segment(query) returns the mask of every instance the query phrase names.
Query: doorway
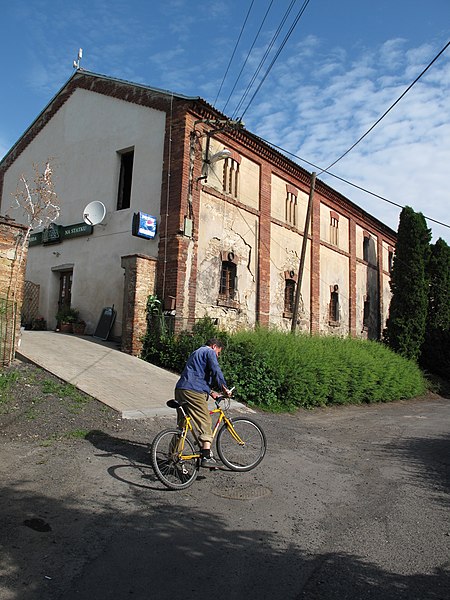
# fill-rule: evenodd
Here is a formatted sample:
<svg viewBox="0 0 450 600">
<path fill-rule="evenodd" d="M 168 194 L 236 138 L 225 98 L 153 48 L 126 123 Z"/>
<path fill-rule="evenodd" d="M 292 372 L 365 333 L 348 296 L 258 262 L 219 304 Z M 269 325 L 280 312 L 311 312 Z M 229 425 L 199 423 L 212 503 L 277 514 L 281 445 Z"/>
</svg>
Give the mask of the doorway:
<svg viewBox="0 0 450 600">
<path fill-rule="evenodd" d="M 58 311 L 64 308 L 69 308 L 71 304 L 71 294 L 73 274 L 73 270 L 69 270 L 65 271 L 61 271 L 60 274 L 59 297 L 58 298 Z"/>
</svg>

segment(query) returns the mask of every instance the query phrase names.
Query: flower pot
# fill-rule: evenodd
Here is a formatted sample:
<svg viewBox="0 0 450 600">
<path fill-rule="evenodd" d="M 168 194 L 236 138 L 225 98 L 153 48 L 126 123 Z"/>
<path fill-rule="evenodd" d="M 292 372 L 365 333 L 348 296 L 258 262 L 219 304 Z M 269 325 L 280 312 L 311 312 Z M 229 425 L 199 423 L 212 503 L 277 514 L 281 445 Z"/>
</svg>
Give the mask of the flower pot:
<svg viewBox="0 0 450 600">
<path fill-rule="evenodd" d="M 87 326 L 83 323 L 73 323 L 72 327 L 73 331 L 74 334 L 79 335 L 84 335 L 86 327 Z"/>
<path fill-rule="evenodd" d="M 65 322 L 61 322 L 60 325 L 60 332 L 65 333 L 73 333 L 73 324 L 71 323 Z"/>
</svg>

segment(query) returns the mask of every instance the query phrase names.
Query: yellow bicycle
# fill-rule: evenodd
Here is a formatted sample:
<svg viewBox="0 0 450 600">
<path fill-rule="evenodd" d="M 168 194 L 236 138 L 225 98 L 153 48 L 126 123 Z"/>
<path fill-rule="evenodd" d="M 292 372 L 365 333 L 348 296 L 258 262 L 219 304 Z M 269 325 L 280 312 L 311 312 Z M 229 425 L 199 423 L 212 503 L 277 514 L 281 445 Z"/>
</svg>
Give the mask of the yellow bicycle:
<svg viewBox="0 0 450 600">
<path fill-rule="evenodd" d="M 154 471 L 158 479 L 167 487 L 174 490 L 180 490 L 189 487 L 197 478 L 201 462 L 199 434 L 183 405 L 173 399 L 166 402 L 169 407 L 181 410 L 184 420 L 182 429 L 174 428 L 163 430 L 154 439 L 151 449 L 151 460 Z M 264 458 L 266 450 L 266 437 L 260 425 L 248 417 L 228 417 L 225 412 L 229 407 L 229 403 L 222 408 L 219 403 L 229 400 L 226 396 L 220 396 L 215 399 L 215 407 L 209 414 L 218 416 L 213 428 L 213 437 L 216 441 L 217 454 L 225 466 L 234 471 L 248 471 L 256 467 Z"/>
</svg>

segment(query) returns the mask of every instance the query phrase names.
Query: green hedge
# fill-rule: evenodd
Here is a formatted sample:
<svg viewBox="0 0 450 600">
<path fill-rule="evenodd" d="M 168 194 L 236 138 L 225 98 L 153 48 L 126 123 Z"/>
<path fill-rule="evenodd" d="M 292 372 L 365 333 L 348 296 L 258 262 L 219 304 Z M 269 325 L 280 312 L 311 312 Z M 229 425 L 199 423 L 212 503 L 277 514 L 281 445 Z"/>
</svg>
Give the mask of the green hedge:
<svg viewBox="0 0 450 600">
<path fill-rule="evenodd" d="M 219 359 L 228 384 L 236 386 L 236 397 L 245 403 L 272 411 L 283 411 L 336 404 L 384 402 L 418 396 L 426 392 L 426 382 L 416 363 L 406 359 L 377 342 L 335 337 L 295 335 L 260 328 L 253 331 L 244 331 L 231 335 L 218 331 L 209 319 L 203 319 L 197 324 L 192 333 L 183 332 L 179 335 L 157 340 L 146 338 L 144 359 L 180 373 L 190 352 L 204 343 L 208 337 L 222 337 L 226 346 Z"/>
<path fill-rule="evenodd" d="M 300 407 L 310 407 L 337 404 L 384 402 L 421 395 L 426 391 L 426 382 L 417 364 L 404 358 L 377 342 L 346 338 L 299 335 L 259 329 L 251 332 L 241 332 L 231 337 L 222 361 L 225 376 L 235 384 L 242 399 L 250 404 L 277 410 L 290 410 Z M 241 356 L 240 360 L 233 359 L 236 353 Z"/>
</svg>

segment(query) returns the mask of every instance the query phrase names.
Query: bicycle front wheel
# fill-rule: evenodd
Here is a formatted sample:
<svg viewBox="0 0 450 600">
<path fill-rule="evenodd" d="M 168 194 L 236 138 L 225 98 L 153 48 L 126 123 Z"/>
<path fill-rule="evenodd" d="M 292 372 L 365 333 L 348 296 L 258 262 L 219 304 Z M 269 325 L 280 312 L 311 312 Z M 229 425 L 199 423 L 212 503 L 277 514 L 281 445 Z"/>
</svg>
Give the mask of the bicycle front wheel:
<svg viewBox="0 0 450 600">
<path fill-rule="evenodd" d="M 180 430 L 174 429 L 168 429 L 160 432 L 155 438 L 152 444 L 151 451 L 151 462 L 156 476 L 167 488 L 174 490 L 180 490 L 189 487 L 197 478 L 199 466 L 199 458 L 188 457 L 188 455 L 198 454 L 190 440 L 185 438 L 183 452 L 180 453 L 179 448 L 181 441 L 181 434 Z"/>
<path fill-rule="evenodd" d="M 240 442 L 236 440 L 229 426 L 225 423 L 218 432 L 217 441 L 217 451 L 220 458 L 225 465 L 232 470 L 237 471 L 248 471 L 256 467 L 263 460 L 266 450 L 266 438 L 264 433 L 260 426 L 250 418 L 242 417 L 230 419 L 234 431 L 240 439 Z"/>
</svg>

